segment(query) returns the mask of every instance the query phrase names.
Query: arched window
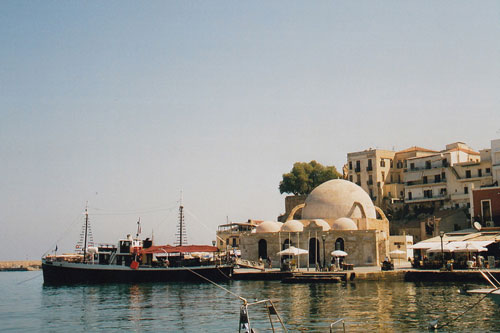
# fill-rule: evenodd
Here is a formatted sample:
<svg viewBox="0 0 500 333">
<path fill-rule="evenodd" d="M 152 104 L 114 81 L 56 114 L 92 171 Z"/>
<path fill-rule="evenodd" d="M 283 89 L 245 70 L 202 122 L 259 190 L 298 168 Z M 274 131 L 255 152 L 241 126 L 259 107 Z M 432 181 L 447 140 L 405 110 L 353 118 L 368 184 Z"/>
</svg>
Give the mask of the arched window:
<svg viewBox="0 0 500 333">
<path fill-rule="evenodd" d="M 259 258 L 266 259 L 267 259 L 267 241 L 264 239 L 260 239 L 258 243 L 258 254 Z"/>
<path fill-rule="evenodd" d="M 319 240 L 315 238 L 311 238 L 309 241 L 309 264 L 315 265 L 320 262 L 319 249 L 320 248 L 319 244 Z"/>
<path fill-rule="evenodd" d="M 344 251 L 344 240 L 341 238 L 337 238 L 337 240 L 335 242 L 335 250 L 339 250 Z"/>
<path fill-rule="evenodd" d="M 285 239 L 282 245 L 282 250 L 284 250 L 292 246 L 293 246 L 293 242 L 288 239 Z"/>
</svg>

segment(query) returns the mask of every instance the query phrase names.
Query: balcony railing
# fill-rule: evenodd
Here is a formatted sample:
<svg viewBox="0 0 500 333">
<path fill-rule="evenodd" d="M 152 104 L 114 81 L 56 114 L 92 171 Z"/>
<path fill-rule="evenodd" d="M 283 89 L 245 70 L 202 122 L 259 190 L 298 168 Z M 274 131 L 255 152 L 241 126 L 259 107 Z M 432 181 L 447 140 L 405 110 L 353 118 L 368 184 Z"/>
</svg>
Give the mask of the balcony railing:
<svg viewBox="0 0 500 333">
<path fill-rule="evenodd" d="M 405 198 L 405 202 L 413 202 L 432 201 L 449 199 L 450 197 L 449 195 L 445 194 L 440 194 L 438 195 L 434 195 L 431 197 L 412 197 L 411 199 L 407 198 Z"/>
</svg>

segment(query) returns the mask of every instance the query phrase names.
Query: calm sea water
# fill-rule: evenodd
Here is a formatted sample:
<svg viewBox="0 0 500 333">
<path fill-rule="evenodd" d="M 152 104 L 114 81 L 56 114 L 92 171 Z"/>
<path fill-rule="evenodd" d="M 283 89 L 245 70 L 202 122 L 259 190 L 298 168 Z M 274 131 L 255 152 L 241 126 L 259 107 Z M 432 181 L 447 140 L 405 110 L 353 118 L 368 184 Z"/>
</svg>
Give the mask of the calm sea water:
<svg viewBox="0 0 500 333">
<path fill-rule="evenodd" d="M 40 331 L 44 332 L 121 331 L 218 332 L 236 332 L 238 327 L 240 301 L 224 291 L 210 284 L 184 284 L 180 283 L 160 284 L 80 286 L 64 287 L 44 287 L 41 272 L 0 272 L 0 331 L 13 332 Z M 276 282 L 233 281 L 222 285 L 233 292 L 251 300 L 269 298 L 275 300 L 278 309 L 290 331 L 305 331 L 328 332 L 330 323 L 339 318 L 345 318 L 347 331 L 352 332 L 384 331 L 391 332 L 426 332 L 429 320 L 438 319 L 444 323 L 458 315 L 479 300 L 480 296 L 464 296 L 457 293 L 458 285 L 445 283 L 359 282 L 344 284 L 283 284 Z M 470 311 L 441 331 L 462 332 L 500 332 L 500 310 L 488 297 Z M 251 308 L 250 317 L 255 327 L 262 332 L 269 328 L 263 307 Z"/>
</svg>

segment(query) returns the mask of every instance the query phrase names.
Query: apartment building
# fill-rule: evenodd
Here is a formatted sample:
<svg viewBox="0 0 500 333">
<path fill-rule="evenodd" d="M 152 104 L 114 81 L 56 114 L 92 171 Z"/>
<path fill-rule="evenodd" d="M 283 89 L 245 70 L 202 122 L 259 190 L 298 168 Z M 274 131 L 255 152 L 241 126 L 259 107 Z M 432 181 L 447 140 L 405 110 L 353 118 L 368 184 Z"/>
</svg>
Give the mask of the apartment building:
<svg viewBox="0 0 500 333">
<path fill-rule="evenodd" d="M 445 208 L 469 207 L 472 199 L 472 190 L 497 185 L 500 179 L 500 140 L 491 140 L 491 148 L 486 149 L 476 152 L 463 142 L 456 142 L 447 145 L 441 152 L 415 146 L 398 152 L 388 150 L 372 149 L 359 152 L 348 153 L 348 179 L 362 187 L 370 196 L 376 205 L 381 206 L 384 198 L 393 202 L 402 200 L 406 204 L 421 204 L 428 203 Z"/>
<path fill-rule="evenodd" d="M 407 167 L 404 174 L 405 190 L 405 203 L 410 204 L 435 202 L 439 200 L 439 206 L 447 208 L 470 207 L 471 189 L 492 185 L 491 168 L 491 158 L 489 149 L 484 150 L 479 153 L 473 150 L 465 144 L 460 142 L 456 142 L 446 146 L 446 149 L 439 153 L 423 157 L 407 158 Z"/>
<path fill-rule="evenodd" d="M 358 152 L 348 153 L 347 157 L 348 161 L 348 180 L 355 183 L 363 188 L 370 196 L 377 206 L 381 206 L 384 198 L 390 199 L 392 201 L 404 201 L 404 169 L 406 166 L 406 159 L 413 157 L 424 156 L 438 152 L 420 147 L 412 147 L 405 150 L 395 152 L 390 150 L 372 149 Z"/>
<path fill-rule="evenodd" d="M 491 154 L 492 172 L 492 176 L 494 184 L 499 185 L 500 181 L 500 139 L 496 139 L 491 141 Z"/>
<path fill-rule="evenodd" d="M 359 152 L 348 153 L 347 157 L 348 161 L 348 180 L 355 183 L 360 186 L 369 194 L 375 205 L 380 206 L 380 205 L 385 194 L 384 190 L 384 186 L 388 179 L 395 155 L 395 151 L 376 149 L 371 149 Z"/>
</svg>

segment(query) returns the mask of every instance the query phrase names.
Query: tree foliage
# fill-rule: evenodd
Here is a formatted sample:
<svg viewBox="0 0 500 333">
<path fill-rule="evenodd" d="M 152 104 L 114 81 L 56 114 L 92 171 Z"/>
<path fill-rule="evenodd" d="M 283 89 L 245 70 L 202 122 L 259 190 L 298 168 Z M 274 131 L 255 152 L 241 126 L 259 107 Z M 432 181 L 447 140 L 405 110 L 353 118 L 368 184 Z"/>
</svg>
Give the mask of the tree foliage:
<svg viewBox="0 0 500 333">
<path fill-rule="evenodd" d="M 331 179 L 336 179 L 341 177 L 334 166 L 324 166 L 314 160 L 308 163 L 304 162 L 296 162 L 290 172 L 283 174 L 283 178 L 279 185 L 280 193 L 292 193 L 295 195 L 305 195 L 310 193 L 317 186 Z"/>
</svg>

